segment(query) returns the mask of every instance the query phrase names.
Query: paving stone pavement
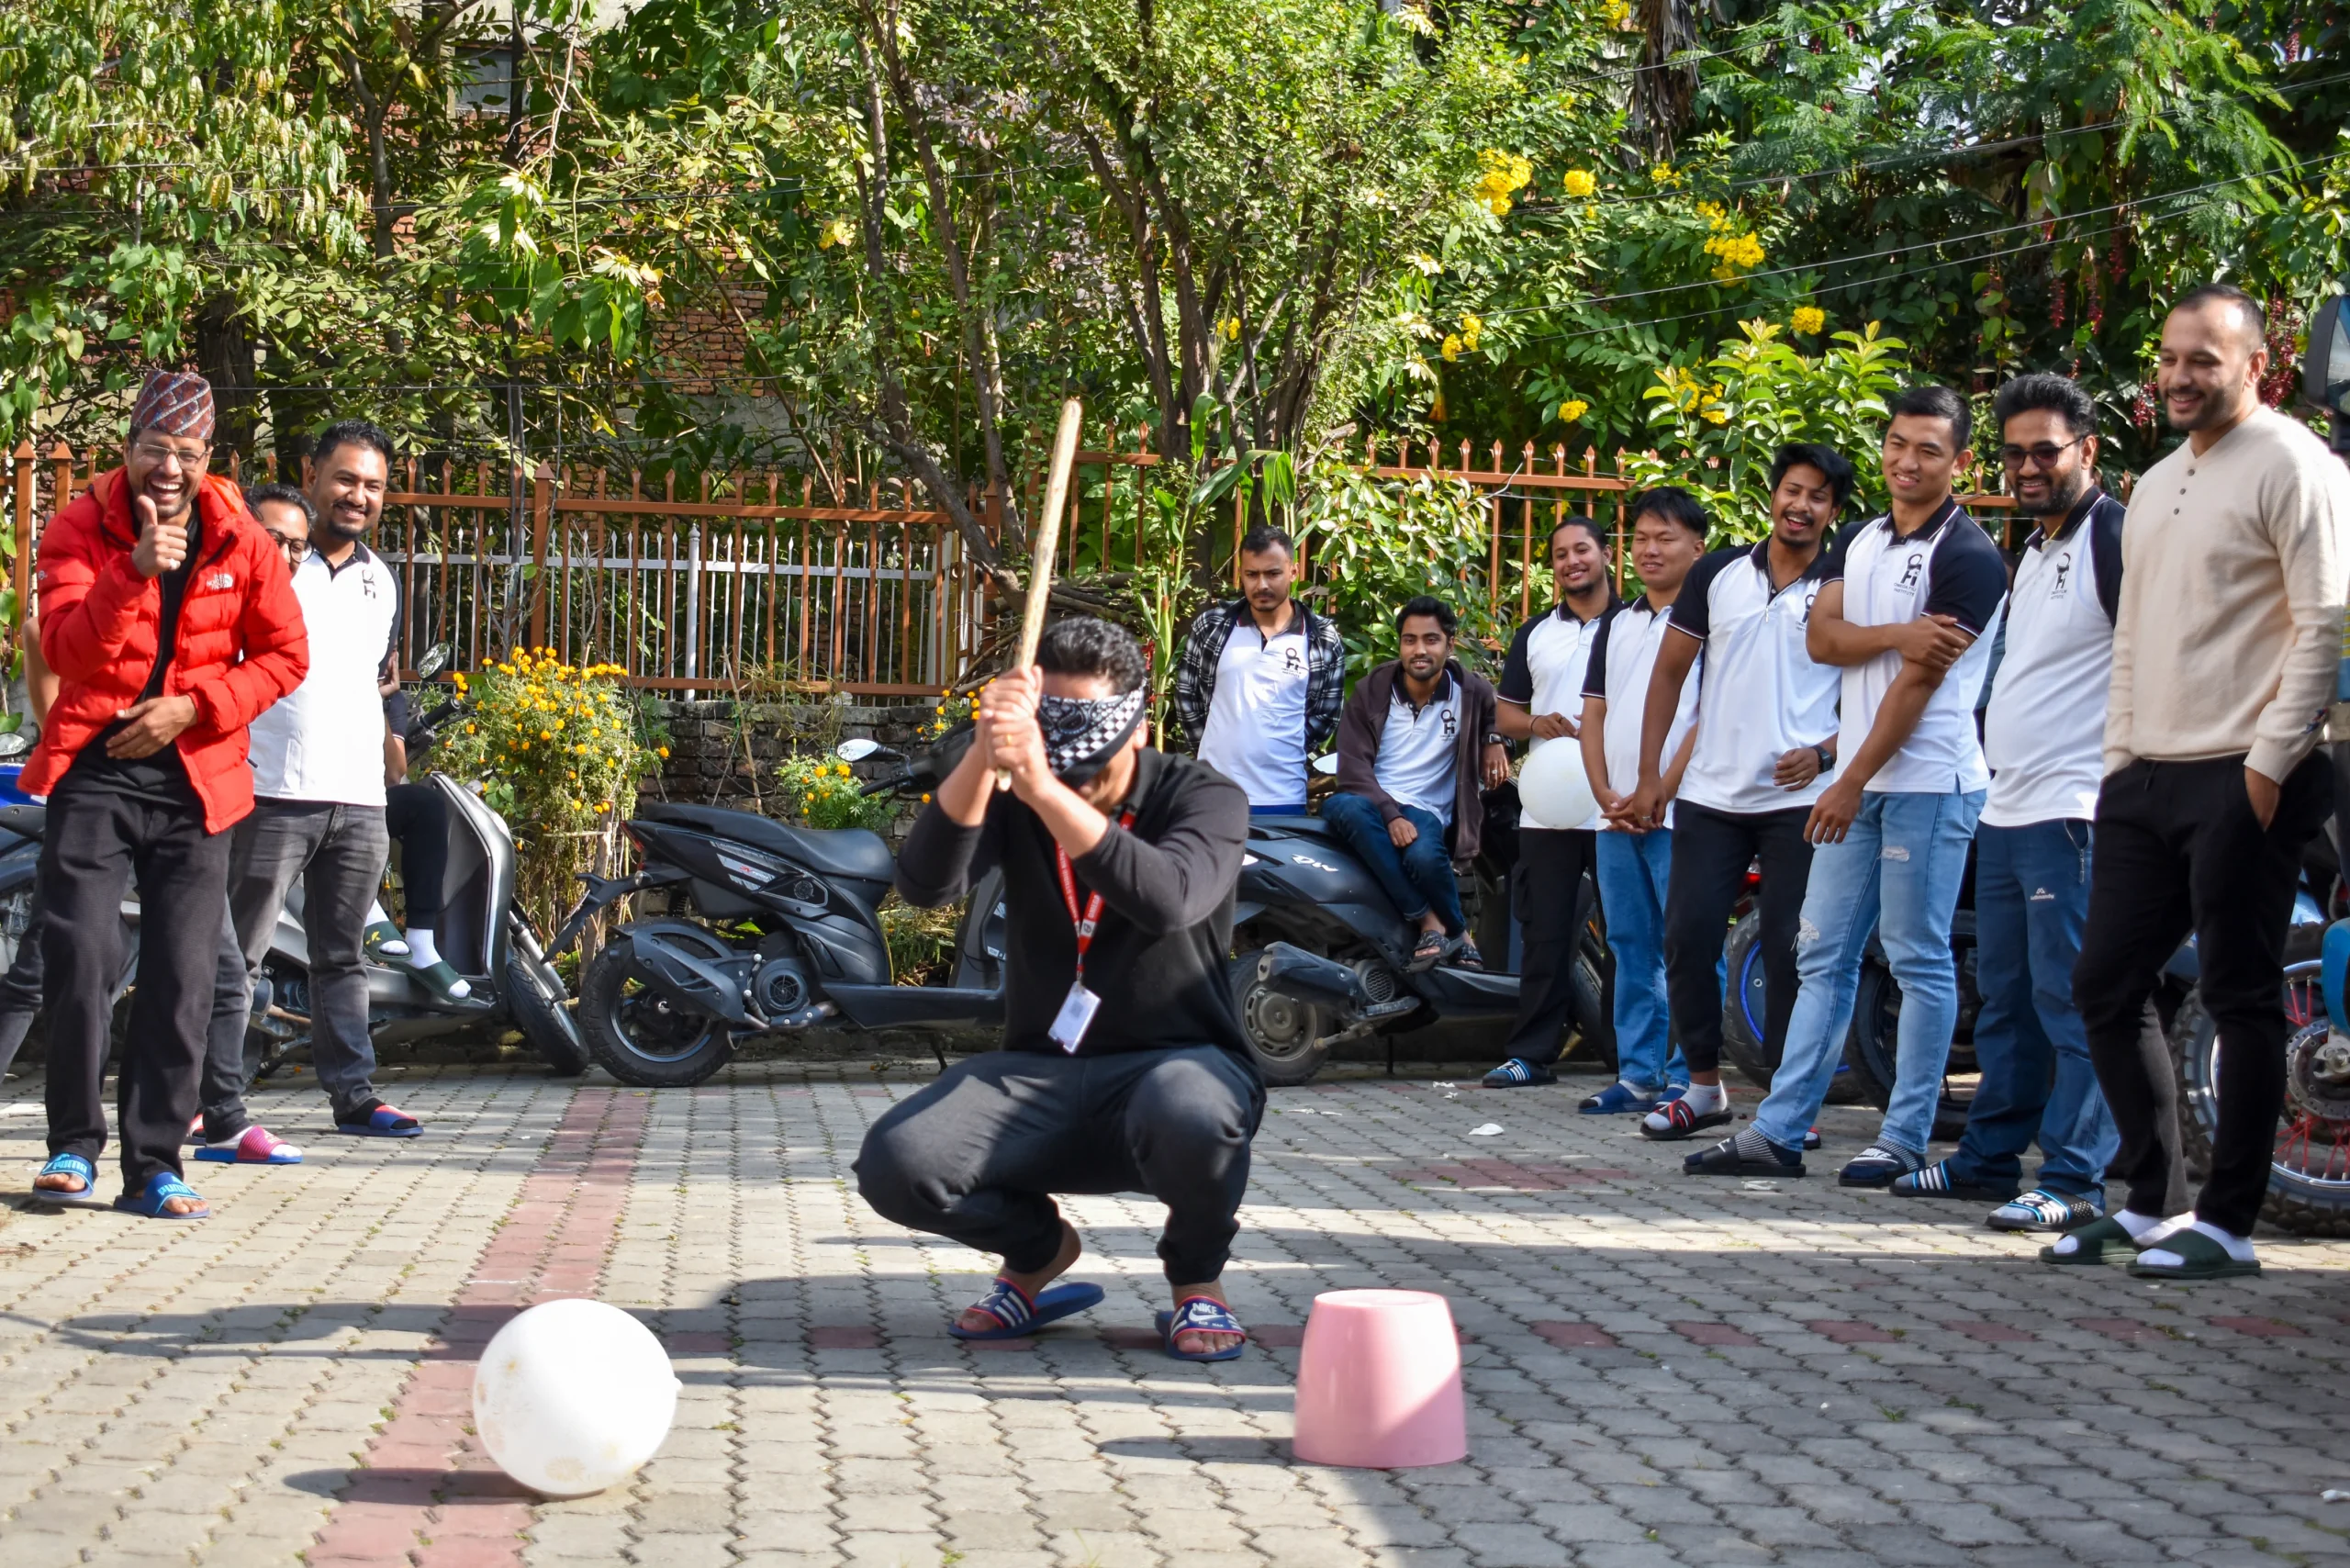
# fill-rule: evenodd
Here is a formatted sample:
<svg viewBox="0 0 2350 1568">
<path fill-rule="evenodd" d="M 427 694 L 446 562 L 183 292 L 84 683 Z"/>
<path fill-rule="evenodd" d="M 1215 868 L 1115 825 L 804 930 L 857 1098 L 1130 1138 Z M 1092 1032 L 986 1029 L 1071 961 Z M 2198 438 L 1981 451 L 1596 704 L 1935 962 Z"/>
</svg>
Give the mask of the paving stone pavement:
<svg viewBox="0 0 2350 1568">
<path fill-rule="evenodd" d="M 1535 1566 L 2350 1562 L 2349 1456 L 2350 1243 L 2264 1238 L 2265 1278 L 2158 1290 L 2116 1271 L 2046 1270 L 2028 1241 L 1981 1229 L 1979 1206 L 1840 1192 L 1831 1170 L 1874 1129 L 1871 1113 L 1830 1110 L 1809 1180 L 1697 1182 L 1624 1120 L 1575 1114 L 1589 1083 L 1501 1092 L 1360 1075 L 1273 1093 L 1228 1285 L 1259 1344 L 1233 1364 L 1180 1365 L 1155 1350 L 1147 1326 L 1162 1299 L 1152 1204 L 1111 1197 L 1071 1201 L 1105 1305 L 1011 1347 L 959 1346 L 943 1325 L 985 1285 L 985 1260 L 878 1221 L 856 1197 L 849 1168 L 864 1127 L 929 1072 L 855 1065 L 744 1065 L 699 1090 L 650 1093 L 503 1071 L 409 1070 L 396 1095 L 431 1128 L 416 1142 L 332 1138 L 314 1088 L 263 1089 L 256 1111 L 312 1152 L 297 1169 L 194 1168 L 217 1215 L 200 1226 L 24 1207 L 42 1119 L 17 1084 L 0 1111 L 0 1564 L 406 1564 L 412 1568 L 1122 1564 Z M 585 1293 L 636 1311 L 666 1341 L 685 1389 L 667 1446 L 628 1486 L 583 1501 L 541 1502 L 497 1474 L 468 1433 L 470 1362 L 503 1317 L 530 1302 Z M 1375 1284 L 1443 1292 L 1463 1330 L 1472 1455 L 1464 1465 L 1379 1473 L 1296 1464 L 1288 1451 L 1299 1330 L 1318 1291 Z"/>
</svg>

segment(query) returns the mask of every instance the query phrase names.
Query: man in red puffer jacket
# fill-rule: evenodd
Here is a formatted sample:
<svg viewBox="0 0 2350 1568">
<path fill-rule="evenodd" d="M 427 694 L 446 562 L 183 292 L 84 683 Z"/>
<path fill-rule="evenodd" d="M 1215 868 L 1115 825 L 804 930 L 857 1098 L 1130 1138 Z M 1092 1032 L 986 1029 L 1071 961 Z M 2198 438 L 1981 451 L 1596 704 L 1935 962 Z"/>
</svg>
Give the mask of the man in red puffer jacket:
<svg viewBox="0 0 2350 1568">
<path fill-rule="evenodd" d="M 115 1207 L 166 1220 L 205 1217 L 209 1210 L 182 1179 L 179 1149 L 198 1098 L 232 825 L 252 810 L 254 786 L 246 761 L 248 723 L 301 681 L 308 666 L 308 639 L 283 557 L 249 516 L 234 486 L 207 473 L 215 414 L 209 385 L 195 375 L 158 373 L 149 376 L 133 409 L 124 467 L 100 476 L 51 521 L 39 539 L 37 577 L 41 654 L 62 681 L 42 737 L 22 772 L 21 788 L 50 798 L 38 887 L 48 914 L 44 944 L 50 1039 L 46 1103 L 51 1156 L 34 1183 L 38 1201 L 90 1204 L 106 1132 L 101 1081 L 122 943 L 119 905 L 134 879 L 140 902 L 140 974 L 118 1077 L 123 1192 Z"/>
</svg>

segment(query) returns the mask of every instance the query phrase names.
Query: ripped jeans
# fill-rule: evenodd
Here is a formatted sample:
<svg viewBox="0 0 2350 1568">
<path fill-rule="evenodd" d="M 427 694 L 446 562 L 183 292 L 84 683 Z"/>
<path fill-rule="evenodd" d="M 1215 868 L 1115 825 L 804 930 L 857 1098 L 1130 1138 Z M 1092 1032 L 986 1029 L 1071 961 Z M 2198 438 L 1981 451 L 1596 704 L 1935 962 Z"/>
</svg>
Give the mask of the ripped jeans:
<svg viewBox="0 0 2350 1568">
<path fill-rule="evenodd" d="M 1757 1129 L 1782 1148 L 1799 1148 L 1818 1113 L 1845 1046 L 1867 938 L 1874 928 L 1901 993 L 1895 1084 L 1878 1138 L 1922 1156 L 1928 1147 L 1960 1002 L 1950 929 L 1985 791 L 1942 793 L 1868 791 L 1844 841 L 1814 850 L 1797 939 L 1799 987 L 1780 1067 L 1754 1119 Z"/>
</svg>

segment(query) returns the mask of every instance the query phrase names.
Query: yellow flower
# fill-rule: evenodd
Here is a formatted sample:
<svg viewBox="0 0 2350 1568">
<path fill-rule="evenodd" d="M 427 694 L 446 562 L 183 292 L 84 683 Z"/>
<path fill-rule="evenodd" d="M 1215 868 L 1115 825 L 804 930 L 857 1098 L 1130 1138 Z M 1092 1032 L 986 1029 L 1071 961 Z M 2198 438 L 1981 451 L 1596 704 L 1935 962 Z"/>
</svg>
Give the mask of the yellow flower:
<svg viewBox="0 0 2350 1568">
<path fill-rule="evenodd" d="M 1482 333 L 1482 319 L 1472 314 L 1464 314 L 1460 319 L 1460 334 L 1463 345 L 1467 350 L 1473 351 L 1477 348 Z"/>
<path fill-rule="evenodd" d="M 1727 423 L 1727 413 L 1718 405 L 1708 407 L 1703 410 L 1702 417 L 1708 422 L 1718 426 Z"/>
<path fill-rule="evenodd" d="M 1449 363 L 1455 362 L 1462 349 L 1463 345 L 1461 339 L 1457 335 L 1448 335 L 1443 341 L 1440 351 L 1443 359 Z"/>
<path fill-rule="evenodd" d="M 1561 188 L 1568 197 L 1579 199 L 1588 198 L 1596 193 L 1595 176 L 1589 171 L 1577 169 L 1566 171 L 1561 177 Z"/>
<path fill-rule="evenodd" d="M 1558 410 L 1559 418 L 1564 422 L 1572 423 L 1582 419 L 1588 410 L 1589 405 L 1584 399 L 1570 398 L 1561 402 Z"/>
<path fill-rule="evenodd" d="M 1823 330 L 1825 323 L 1824 311 L 1815 307 L 1807 306 L 1796 308 L 1791 316 L 1791 325 L 1796 332 L 1806 335 L 1817 334 Z"/>
<path fill-rule="evenodd" d="M 656 753 L 659 757 L 666 759 L 669 757 L 670 752 L 666 746 L 660 746 L 655 748 Z"/>
<path fill-rule="evenodd" d="M 1241 325 L 1237 317 L 1227 317 L 1218 323 L 1217 330 L 1225 342 L 1237 342 L 1241 333 Z"/>
<path fill-rule="evenodd" d="M 922 803 L 927 804 L 931 802 L 932 797 L 929 793 L 925 792 L 920 797 Z"/>
<path fill-rule="evenodd" d="M 1652 168 L 1651 174 L 1653 184 L 1662 186 L 1678 186 L 1681 183 L 1681 176 L 1670 162 L 1660 162 Z"/>
<path fill-rule="evenodd" d="M 820 231 L 817 242 L 820 249 L 829 249 L 836 245 L 845 246 L 854 242 L 856 238 L 856 228 L 848 218 L 844 216 L 833 219 L 824 225 Z"/>
</svg>

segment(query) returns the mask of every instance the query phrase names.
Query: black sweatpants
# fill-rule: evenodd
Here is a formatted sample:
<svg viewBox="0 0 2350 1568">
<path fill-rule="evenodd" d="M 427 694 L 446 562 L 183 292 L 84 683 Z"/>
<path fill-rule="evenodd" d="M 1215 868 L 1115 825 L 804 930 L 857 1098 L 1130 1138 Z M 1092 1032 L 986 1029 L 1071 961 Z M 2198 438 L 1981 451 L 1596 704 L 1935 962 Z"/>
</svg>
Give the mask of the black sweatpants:
<svg viewBox="0 0 2350 1568">
<path fill-rule="evenodd" d="M 1759 941 L 1765 979 L 1764 1054 L 1774 1070 L 1780 1058 L 1798 984 L 1796 944 L 1813 850 L 1803 835 L 1809 807 L 1753 813 L 1729 813 L 1684 801 L 1673 805 L 1673 846 L 1666 909 L 1665 959 L 1673 1026 L 1693 1072 L 1718 1072 L 1722 1047 L 1723 989 L 1718 970 L 1734 906 L 1743 890 L 1746 872 L 1757 858 L 1762 864 Z"/>
<path fill-rule="evenodd" d="M 385 812 L 385 829 L 402 852 L 403 927 L 438 932 L 442 905 L 450 825 L 447 801 L 437 788 L 429 784 L 403 783 L 387 787 Z"/>
<path fill-rule="evenodd" d="M 1224 1272 L 1248 1179 L 1250 1143 L 1264 1109 L 1264 1089 L 1252 1071 L 1225 1049 L 1205 1047 L 1079 1057 L 1003 1050 L 960 1059 L 924 1090 L 890 1109 L 869 1129 L 855 1165 L 861 1195 L 882 1216 L 912 1229 L 945 1236 L 980 1251 L 1002 1255 L 1007 1271 L 1029 1272 L 1047 1265 L 1060 1248 L 1062 1217 L 1049 1194 L 1145 1192 L 1168 1206 L 1169 1217 L 1158 1251 L 1171 1284 L 1213 1282 Z"/>
<path fill-rule="evenodd" d="M 2332 763 L 2321 756 L 2307 759 L 2284 781 L 2275 820 L 2264 830 L 2251 810 L 2240 756 L 2191 762 L 2134 762 L 2105 778 L 2098 798 L 2088 913 L 2073 983 L 2096 1070 L 2121 1134 L 2121 1150 L 2109 1173 L 2127 1183 L 2127 1207 L 2147 1215 L 2172 1213 L 2185 1187 L 2177 1141 L 2176 1089 L 2168 1053 L 2148 1003 L 2160 969 L 2190 930 L 2197 938 L 2199 994 L 2221 1040 L 2217 1084 L 2218 1119 L 2211 1170 L 2195 1206 L 2196 1216 L 2239 1237 L 2252 1233 L 2267 1187 L 2277 1124 L 2283 1104 L 2288 1026 L 2282 1007 L 2283 952 L 2303 846 L 2333 808 Z"/>
<path fill-rule="evenodd" d="M 1513 902 L 1523 926 L 1519 1008 L 1502 1055 L 1544 1068 L 1555 1063 L 1565 1051 L 1565 1028 L 1574 1014 L 1574 974 L 1581 931 L 1588 918 L 1595 888 L 1586 892 L 1586 877 L 1595 866 L 1596 833 L 1590 830 L 1525 829 L 1519 833 Z"/>
<path fill-rule="evenodd" d="M 202 807 L 191 789 L 175 806 L 83 784 L 70 774 L 50 798 L 38 878 L 46 916 L 43 953 L 50 1026 L 46 1100 L 50 1153 L 73 1151 L 95 1161 L 106 1140 L 102 1085 L 116 983 L 124 963 L 121 902 L 134 883 L 140 902 L 140 972 L 118 1071 L 118 1115 L 125 1190 L 138 1193 L 157 1171 L 182 1172 L 180 1148 L 196 1110 L 221 941 L 229 834 L 205 832 Z"/>
</svg>

